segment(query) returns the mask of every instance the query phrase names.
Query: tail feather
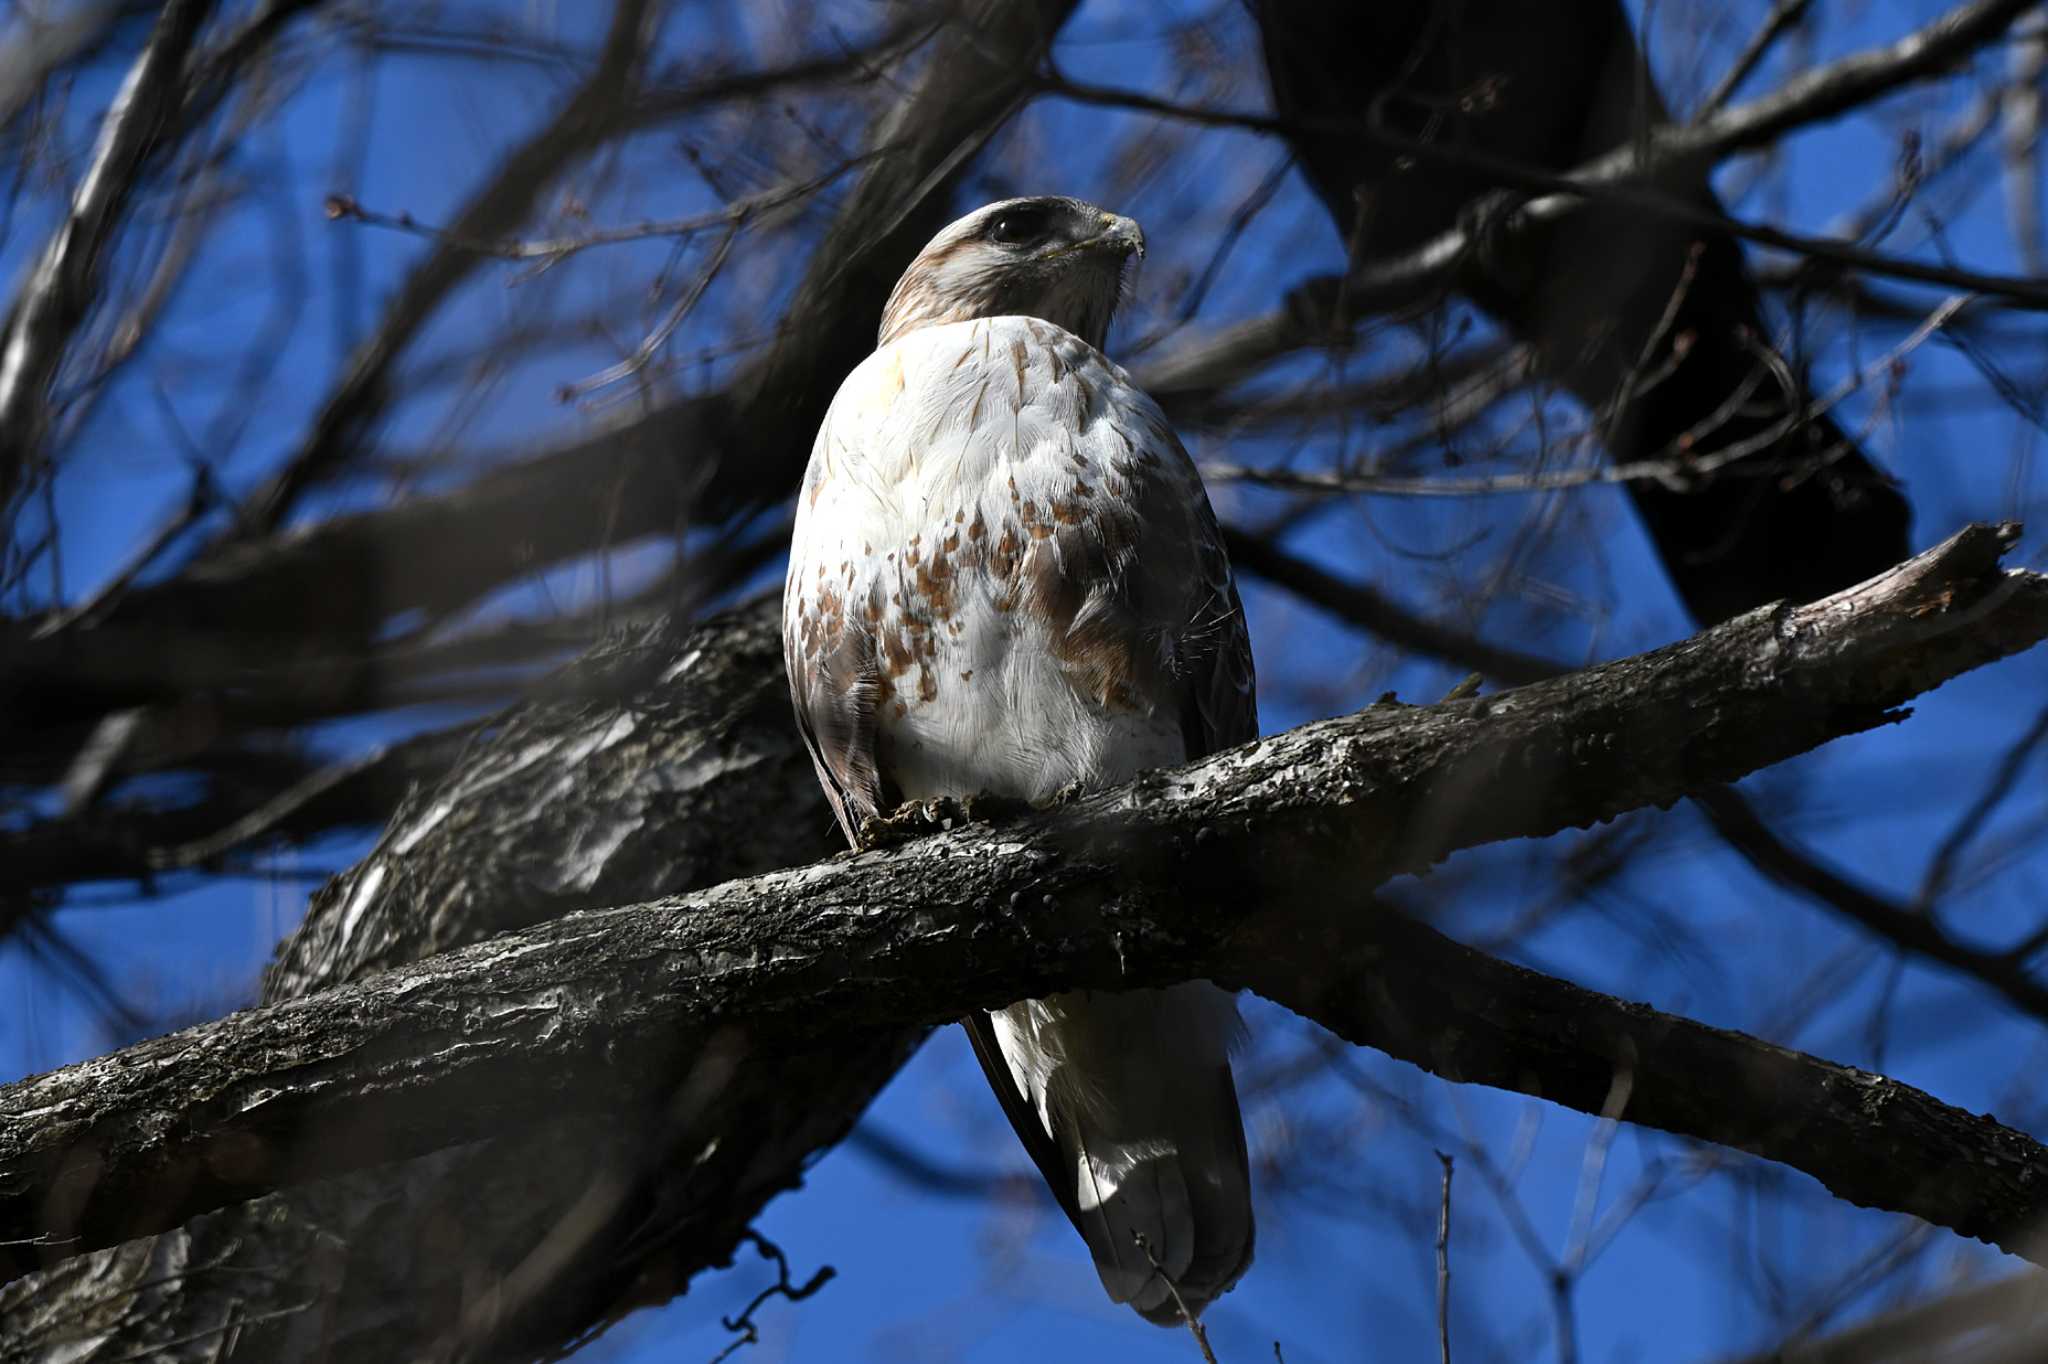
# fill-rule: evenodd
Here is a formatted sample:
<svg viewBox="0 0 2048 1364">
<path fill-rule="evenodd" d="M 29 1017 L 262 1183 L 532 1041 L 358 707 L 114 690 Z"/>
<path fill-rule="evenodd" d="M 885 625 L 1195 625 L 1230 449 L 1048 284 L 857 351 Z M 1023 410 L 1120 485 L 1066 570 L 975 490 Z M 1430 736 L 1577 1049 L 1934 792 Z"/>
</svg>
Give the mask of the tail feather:
<svg viewBox="0 0 2048 1364">
<path fill-rule="evenodd" d="M 1080 992 L 1024 1003 L 968 1022 L 977 1052 L 1014 1125 L 1093 1255 L 1106 1292 L 1161 1325 L 1180 1321 L 1179 1300 L 1195 1313 L 1234 1284 L 1250 1262 L 1254 1241 L 1247 1149 L 1227 1055 L 1241 1032 L 1233 996 L 1205 982 L 1160 991 Z"/>
</svg>

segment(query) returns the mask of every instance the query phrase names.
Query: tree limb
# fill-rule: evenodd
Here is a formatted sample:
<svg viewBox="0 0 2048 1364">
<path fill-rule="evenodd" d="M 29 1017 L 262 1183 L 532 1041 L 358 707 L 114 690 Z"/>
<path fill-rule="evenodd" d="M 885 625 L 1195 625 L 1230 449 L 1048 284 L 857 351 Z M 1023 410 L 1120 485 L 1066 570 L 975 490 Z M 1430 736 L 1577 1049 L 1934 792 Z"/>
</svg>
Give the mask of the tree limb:
<svg viewBox="0 0 2048 1364">
<path fill-rule="evenodd" d="M 1844 1199 L 1909 1213 L 2024 1254 L 2048 1201 L 2048 1152 L 2028 1138 L 1893 1082 L 1612 998 L 1484 956 L 1369 903 L 1370 887 L 1475 844 L 1551 833 L 1678 797 L 1896 718 L 1895 706 L 1950 677 L 2048 636 L 2048 577 L 1997 566 L 2016 529 L 1973 527 L 1887 573 L 1808 607 L 1766 607 L 1659 651 L 1497 695 L 1420 708 L 1385 706 L 1308 726 L 991 828 L 972 821 L 925 839 L 635 907 L 573 916 L 318 995 L 250 1011 L 0 1090 L 0 1230 L 16 1273 L 282 1186 L 630 1103 L 657 1111 L 712 1065 L 733 1084 L 743 1058 L 807 1054 L 836 1039 L 889 1034 L 1057 988 L 1141 986 L 1204 976 L 1258 991 L 1338 1032 L 1457 1080 L 1494 1084 L 1599 1112 L 1618 1065 L 1635 1071 L 1627 1118 L 1803 1168 Z M 671 1106 L 680 1158 L 715 1153 L 721 1139 L 679 1100 Z M 780 1086 L 772 1066 L 750 1083 Z"/>
<path fill-rule="evenodd" d="M 93 304 L 100 263 L 170 115 L 178 108 L 187 53 L 213 6 L 213 0 L 170 0 L 102 121 L 97 143 L 64 222 L 50 241 L 10 313 L 0 344 L 0 547 L 8 544 L 14 499 L 28 479 L 48 423 L 47 394 L 72 336 Z"/>
</svg>

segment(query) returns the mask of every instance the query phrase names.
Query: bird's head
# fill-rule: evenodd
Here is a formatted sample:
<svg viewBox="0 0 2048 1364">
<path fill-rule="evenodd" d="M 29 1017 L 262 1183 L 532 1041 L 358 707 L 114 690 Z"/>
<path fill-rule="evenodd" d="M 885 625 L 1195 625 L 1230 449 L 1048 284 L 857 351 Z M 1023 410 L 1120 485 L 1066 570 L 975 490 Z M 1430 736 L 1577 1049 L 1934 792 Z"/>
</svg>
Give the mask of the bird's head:
<svg viewBox="0 0 2048 1364">
<path fill-rule="evenodd" d="M 1012 199 L 988 205 L 942 229 L 909 266 L 884 309 L 878 344 L 885 344 L 919 327 L 994 316 L 1025 315 L 1052 322 L 1100 348 L 1124 291 L 1127 262 L 1144 254 L 1144 236 L 1136 222 L 1074 198 L 1046 196 Z"/>
</svg>

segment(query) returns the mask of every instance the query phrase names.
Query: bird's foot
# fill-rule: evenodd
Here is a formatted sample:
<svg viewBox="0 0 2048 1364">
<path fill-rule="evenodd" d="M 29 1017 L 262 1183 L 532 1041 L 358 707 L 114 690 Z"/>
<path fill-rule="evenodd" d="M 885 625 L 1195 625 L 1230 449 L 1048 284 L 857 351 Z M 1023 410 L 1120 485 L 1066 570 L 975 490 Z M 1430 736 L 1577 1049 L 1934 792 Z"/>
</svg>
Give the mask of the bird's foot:
<svg viewBox="0 0 2048 1364">
<path fill-rule="evenodd" d="M 865 850 L 895 846 L 972 823 L 993 824 L 1027 813 L 1034 808 L 1024 800 L 981 793 L 962 798 L 945 796 L 904 803 L 887 815 L 867 816 L 860 825 L 860 847 Z"/>
</svg>

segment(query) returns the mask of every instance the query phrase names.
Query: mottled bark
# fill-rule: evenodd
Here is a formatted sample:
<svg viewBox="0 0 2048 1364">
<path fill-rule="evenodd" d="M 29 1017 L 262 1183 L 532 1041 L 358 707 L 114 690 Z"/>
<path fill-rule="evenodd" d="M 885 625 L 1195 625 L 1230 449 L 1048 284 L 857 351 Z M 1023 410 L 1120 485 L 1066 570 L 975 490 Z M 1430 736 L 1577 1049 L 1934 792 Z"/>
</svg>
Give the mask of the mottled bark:
<svg viewBox="0 0 2048 1364">
<path fill-rule="evenodd" d="M 1423 708 L 1381 704 L 991 827 L 962 812 L 938 835 L 632 908 L 578 914 L 322 993 L 235 1016 L 0 1090 L 0 1235 L 15 1241 L 15 1264 L 90 1248 L 284 1185 L 543 1125 L 636 1115 L 682 1169 L 680 1226 L 735 1228 L 798 1169 L 773 1170 L 746 1115 L 776 1109 L 814 1133 L 845 1126 L 859 1111 L 821 1112 L 838 1092 L 793 1092 L 793 1066 L 852 1039 L 889 1040 L 976 1008 L 1065 987 L 1143 985 L 1203 976 L 1258 990 L 1337 1031 L 1453 1078 L 1511 1087 L 1598 1112 L 1620 1068 L 1629 1074 L 1625 1118 L 1784 1160 L 1854 1201 L 1911 1213 L 2024 1254 L 2048 1193 L 2048 1153 L 2029 1138 L 1892 1082 L 1610 998 L 1485 957 L 1370 904 L 1371 887 L 1477 843 L 1551 833 L 1685 795 L 1891 719 L 1912 695 L 2048 635 L 2048 577 L 1997 568 L 2011 532 L 1977 528 L 1868 583 L 1809 607 L 1766 607 L 1666 649 L 1501 694 Z M 740 1148 L 746 1178 L 694 1178 Z"/>
</svg>

